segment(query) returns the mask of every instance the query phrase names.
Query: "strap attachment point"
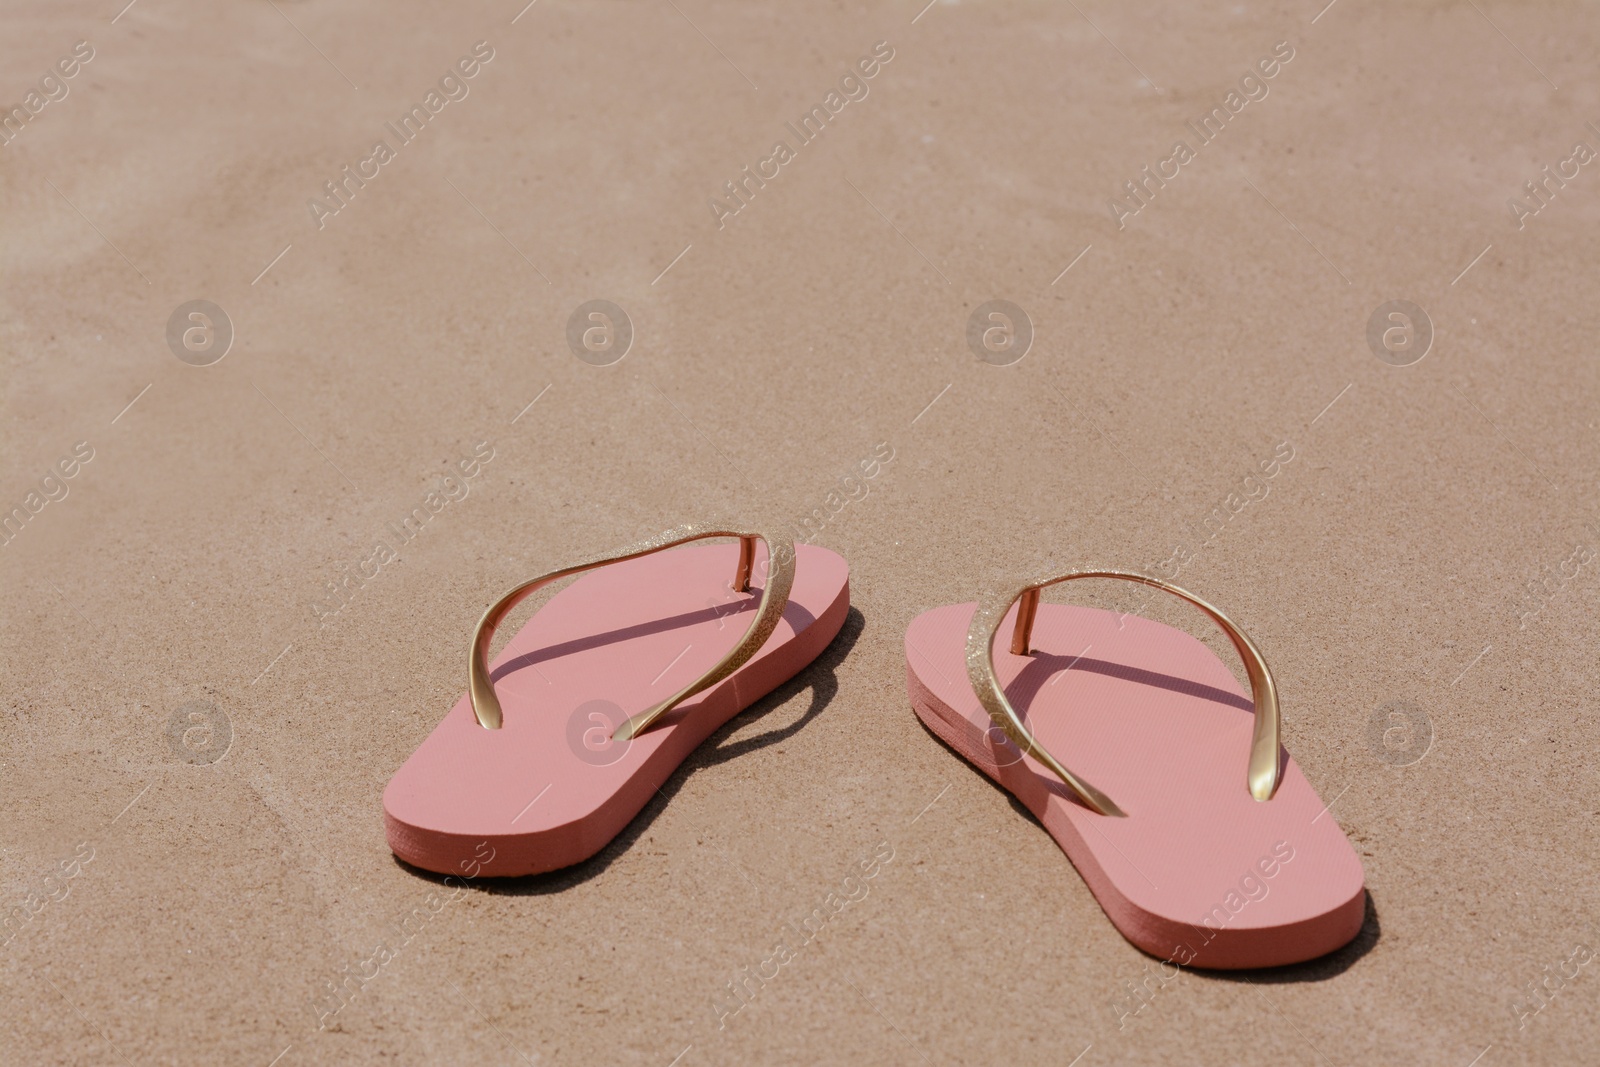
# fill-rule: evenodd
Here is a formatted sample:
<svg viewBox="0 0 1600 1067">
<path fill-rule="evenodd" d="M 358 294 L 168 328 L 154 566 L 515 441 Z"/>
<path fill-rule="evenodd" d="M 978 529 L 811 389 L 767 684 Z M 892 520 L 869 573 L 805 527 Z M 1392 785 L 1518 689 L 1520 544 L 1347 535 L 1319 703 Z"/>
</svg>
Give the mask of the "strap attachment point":
<svg viewBox="0 0 1600 1067">
<path fill-rule="evenodd" d="M 1053 585 L 1082 578 L 1115 578 L 1147 585 L 1174 594 L 1199 608 L 1225 631 L 1240 655 L 1250 680 L 1256 709 L 1247 773 L 1247 787 L 1256 801 L 1269 801 L 1280 783 L 1282 766 L 1280 759 L 1281 714 L 1274 679 L 1263 657 L 1250 639 L 1221 610 L 1184 589 L 1157 578 L 1129 571 L 1093 569 L 1072 572 L 1030 585 L 1003 597 L 990 596 L 979 604 L 969 629 L 967 655 L 969 678 L 980 701 L 991 718 L 1022 751 L 1045 765 L 1090 809 L 1107 816 L 1125 815 L 1105 794 L 1073 774 L 1039 744 L 1006 697 L 994 669 L 992 645 L 997 632 L 1013 603 L 1018 607 L 1009 650 L 1015 656 L 1028 656 L 1042 589 Z"/>
<path fill-rule="evenodd" d="M 767 573 L 754 620 L 734 648 L 694 682 L 654 707 L 625 721 L 612 736 L 620 740 L 640 735 L 680 702 L 722 681 L 755 655 L 779 624 L 794 579 L 795 551 L 792 541 L 761 532 L 741 532 L 693 524 L 670 531 L 611 556 L 552 571 L 514 587 L 489 607 L 477 624 L 469 652 L 469 697 L 479 725 L 487 729 L 501 729 L 504 715 L 493 686 L 488 664 L 488 651 L 495 629 L 518 603 L 537 590 L 564 577 L 658 552 L 690 542 L 719 537 L 738 537 L 740 544 L 739 558 L 731 588 L 736 592 L 748 592 L 755 567 L 756 540 L 764 540 L 768 549 Z"/>
</svg>

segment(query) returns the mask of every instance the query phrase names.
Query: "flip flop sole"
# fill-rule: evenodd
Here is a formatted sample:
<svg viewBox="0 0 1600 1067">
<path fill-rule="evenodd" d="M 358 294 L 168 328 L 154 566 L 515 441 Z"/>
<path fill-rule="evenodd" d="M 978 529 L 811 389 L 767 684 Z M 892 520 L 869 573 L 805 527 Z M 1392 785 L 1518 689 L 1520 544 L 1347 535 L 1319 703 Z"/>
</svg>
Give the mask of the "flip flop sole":
<svg viewBox="0 0 1600 1067">
<path fill-rule="evenodd" d="M 1045 604 L 1038 607 L 1031 656 L 1013 656 L 996 642 L 994 666 L 1008 697 L 1045 749 L 1112 798 L 1128 817 L 1104 817 L 1079 804 L 1053 774 L 1022 752 L 994 725 L 972 691 L 964 664 L 967 635 L 975 604 L 945 606 L 916 617 L 906 632 L 908 687 L 914 711 L 927 728 L 1027 805 L 1071 860 L 1117 929 L 1138 948 L 1161 959 L 1210 969 L 1241 969 L 1301 962 L 1335 950 L 1355 938 L 1364 921 L 1365 895 L 1362 864 L 1333 817 L 1288 754 L 1281 783 L 1272 800 L 1258 803 L 1248 793 L 1245 771 L 1252 727 L 1253 703 L 1221 660 L 1192 635 L 1150 620 L 1087 608 Z M 1016 607 L 996 632 L 1010 634 Z"/>
<path fill-rule="evenodd" d="M 610 734 L 627 717 L 645 710 L 705 672 L 737 642 L 751 622 L 762 588 L 758 577 L 747 594 L 730 592 L 740 546 L 732 543 L 685 547 L 592 570 L 552 597 L 516 634 L 490 668 L 505 717 L 501 730 L 480 727 L 465 694 L 396 773 L 383 794 L 389 847 L 403 861 L 431 871 L 476 877 L 518 876 L 553 870 L 593 857 L 637 814 L 689 753 L 724 723 L 808 665 L 837 635 L 849 609 L 848 566 L 836 553 L 810 545 L 796 544 L 795 580 L 777 629 L 754 656 L 727 679 L 683 702 L 652 728 L 630 741 L 614 741 Z M 755 574 L 764 573 L 765 545 L 758 549 Z"/>
</svg>

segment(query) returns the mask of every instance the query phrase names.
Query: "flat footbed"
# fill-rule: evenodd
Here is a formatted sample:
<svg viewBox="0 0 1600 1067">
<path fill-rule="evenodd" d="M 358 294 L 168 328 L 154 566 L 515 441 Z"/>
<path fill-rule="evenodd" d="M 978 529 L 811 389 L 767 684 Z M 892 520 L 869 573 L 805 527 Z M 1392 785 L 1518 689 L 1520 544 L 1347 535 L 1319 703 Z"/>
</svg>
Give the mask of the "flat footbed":
<svg viewBox="0 0 1600 1067">
<path fill-rule="evenodd" d="M 505 718 L 501 730 L 480 727 L 465 694 L 394 775 L 383 795 L 387 839 L 396 856 L 425 870 L 477 877 L 518 876 L 561 868 L 594 856 L 632 819 L 685 757 L 711 733 L 809 664 L 838 634 L 849 608 L 848 568 L 841 556 L 811 545 L 796 545 L 795 579 L 778 627 L 753 657 L 725 680 L 683 702 L 655 726 L 628 742 L 613 741 L 610 733 L 625 718 L 648 709 L 707 671 L 738 641 L 752 621 L 761 591 L 766 548 L 759 547 L 751 590 L 741 594 L 731 592 L 739 545 L 730 543 L 677 548 L 591 571 L 556 594 L 529 619 L 490 666 Z"/>
<path fill-rule="evenodd" d="M 991 720 L 974 695 L 965 667 L 967 635 L 975 604 L 936 608 L 914 619 L 906 634 L 909 691 L 915 713 L 931 731 L 1025 804 L 1065 852 L 1118 930 L 1137 947 L 1159 958 L 1197 967 L 1227 969 L 1273 966 L 1315 958 L 1349 943 L 1361 929 L 1365 910 L 1364 876 L 1359 857 L 1300 769 L 1285 752 L 1282 780 L 1272 799 L 1258 803 L 1247 790 L 1246 767 L 1253 723 L 1253 702 L 1219 658 L 1192 635 L 1151 620 L 1083 607 L 1045 604 L 1038 607 L 1030 656 L 1013 656 L 1006 648 L 1017 608 L 1006 615 L 993 648 L 996 673 L 1009 699 L 1041 745 L 1076 774 L 1105 792 L 1127 815 L 1122 818 L 1099 815 L 1078 802 L 1051 772 L 1016 747 Z"/>
</svg>

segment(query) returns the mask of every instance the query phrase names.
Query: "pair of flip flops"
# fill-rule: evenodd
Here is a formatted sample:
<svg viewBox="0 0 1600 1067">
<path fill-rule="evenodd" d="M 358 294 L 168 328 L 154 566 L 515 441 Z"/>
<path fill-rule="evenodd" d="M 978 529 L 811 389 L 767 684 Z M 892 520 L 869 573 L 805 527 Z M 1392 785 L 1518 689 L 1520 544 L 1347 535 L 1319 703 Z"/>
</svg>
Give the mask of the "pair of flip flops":
<svg viewBox="0 0 1600 1067">
<path fill-rule="evenodd" d="M 1272 966 L 1316 958 L 1353 940 L 1364 920 L 1365 897 L 1360 860 L 1279 739 L 1281 726 L 1274 680 L 1257 648 L 1220 610 L 1167 582 L 1131 572 L 1085 569 L 970 603 L 937 608 L 913 619 L 905 638 L 911 707 L 931 732 L 1019 799 L 1064 850 L 1119 931 L 1142 951 L 1187 966 L 1226 969 Z M 484 613 L 469 648 L 468 691 L 395 775 L 383 795 L 388 841 L 398 858 L 426 870 L 479 877 L 522 876 L 569 866 L 595 855 L 638 813 L 689 753 L 727 721 L 803 669 L 833 641 L 849 610 L 848 566 L 832 551 L 754 532 L 685 526 L 618 554 L 545 574 L 511 590 Z M 1039 601 L 1043 587 L 1084 577 L 1123 578 L 1156 587 L 1191 601 L 1224 629 L 1243 659 L 1253 692 L 1246 695 L 1224 664 L 1191 635 L 1148 619 Z M 495 629 L 516 604 L 543 586 L 588 571 L 539 609 L 491 663 L 487 654 Z"/>
</svg>

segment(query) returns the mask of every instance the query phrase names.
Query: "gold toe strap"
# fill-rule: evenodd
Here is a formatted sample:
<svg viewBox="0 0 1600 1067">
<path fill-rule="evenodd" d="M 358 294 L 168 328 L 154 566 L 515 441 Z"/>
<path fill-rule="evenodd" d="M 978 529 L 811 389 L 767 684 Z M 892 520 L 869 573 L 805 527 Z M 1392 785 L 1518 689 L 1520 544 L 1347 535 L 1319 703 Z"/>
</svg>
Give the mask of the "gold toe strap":
<svg viewBox="0 0 1600 1067">
<path fill-rule="evenodd" d="M 986 596 L 979 604 L 968 629 L 967 658 L 968 676 L 980 702 L 995 723 L 1024 751 L 1049 768 L 1087 807 L 1103 815 L 1125 815 L 1105 794 L 1067 769 L 1038 743 L 1005 695 L 995 672 L 992 645 L 997 632 L 1011 606 L 1020 600 L 1010 650 L 1011 655 L 1028 656 L 1031 633 L 1042 589 L 1053 585 L 1084 578 L 1110 578 L 1128 580 L 1169 592 L 1196 606 L 1222 627 L 1240 654 L 1252 686 L 1255 714 L 1246 786 L 1257 802 L 1271 799 L 1280 781 L 1281 718 L 1275 682 L 1263 657 L 1252 641 L 1221 610 L 1180 587 L 1153 577 L 1129 571 L 1093 569 L 1076 571 L 1025 586 L 1008 594 Z"/>
<path fill-rule="evenodd" d="M 761 532 L 742 532 L 701 525 L 691 525 L 673 529 L 614 555 L 555 570 L 517 585 L 491 605 L 477 624 L 469 653 L 469 694 L 479 725 L 489 729 L 500 729 L 503 711 L 493 688 L 488 665 L 488 649 L 496 627 L 519 602 L 542 587 L 567 576 L 666 550 L 693 541 L 722 537 L 740 538 L 740 556 L 731 587 L 736 592 L 748 591 L 755 558 L 755 542 L 759 537 L 768 548 L 768 569 L 754 621 L 737 644 L 726 655 L 691 684 L 659 704 L 626 720 L 612 735 L 620 741 L 642 733 L 680 702 L 722 681 L 755 655 L 778 625 L 794 579 L 795 555 L 792 541 Z"/>
</svg>

